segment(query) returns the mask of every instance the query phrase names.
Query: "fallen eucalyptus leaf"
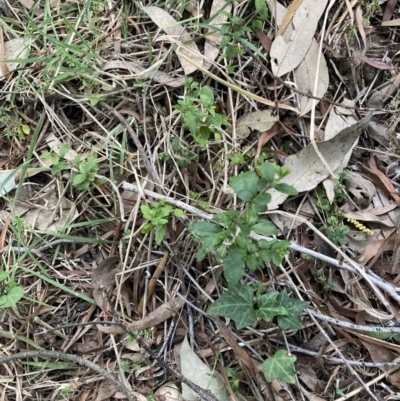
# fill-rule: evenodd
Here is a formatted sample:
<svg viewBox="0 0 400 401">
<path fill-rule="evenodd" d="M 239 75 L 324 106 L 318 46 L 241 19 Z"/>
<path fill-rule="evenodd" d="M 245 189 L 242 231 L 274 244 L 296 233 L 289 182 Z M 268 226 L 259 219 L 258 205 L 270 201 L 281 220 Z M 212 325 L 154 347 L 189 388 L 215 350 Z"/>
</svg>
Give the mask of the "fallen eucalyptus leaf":
<svg viewBox="0 0 400 401">
<path fill-rule="evenodd" d="M 290 173 L 279 182 L 294 186 L 298 192 L 302 192 L 309 191 L 313 189 L 329 176 L 329 174 L 321 160 L 316 153 L 312 144 L 310 144 L 296 154 L 289 156 L 285 162 L 284 167 L 289 169 Z M 330 140 L 317 143 L 320 152 L 333 171 L 343 164 L 343 161 L 348 158 L 351 151 L 359 137 L 361 130 L 368 125 L 371 118 L 371 114 L 366 116 L 356 124 L 342 131 Z M 271 188 L 270 192 L 272 199 L 268 206 L 268 210 L 274 210 L 288 197 Z"/>
</svg>

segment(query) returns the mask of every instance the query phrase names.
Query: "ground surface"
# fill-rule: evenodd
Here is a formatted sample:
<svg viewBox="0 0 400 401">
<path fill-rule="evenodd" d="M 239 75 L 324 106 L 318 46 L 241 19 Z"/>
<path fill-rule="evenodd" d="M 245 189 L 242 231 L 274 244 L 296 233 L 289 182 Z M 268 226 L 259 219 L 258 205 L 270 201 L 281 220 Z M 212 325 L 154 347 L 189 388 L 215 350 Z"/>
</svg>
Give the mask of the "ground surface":
<svg viewBox="0 0 400 401">
<path fill-rule="evenodd" d="M 400 400 L 398 362 L 400 323 L 399 215 L 398 68 L 398 6 L 396 1 L 281 1 L 204 1 L 104 2 L 100 0 L 68 2 L 26 1 L 0 2 L 0 61 L 1 74 L 0 115 L 1 214 L 0 329 L 0 400 L 62 400 L 163 399 L 330 400 Z"/>
</svg>

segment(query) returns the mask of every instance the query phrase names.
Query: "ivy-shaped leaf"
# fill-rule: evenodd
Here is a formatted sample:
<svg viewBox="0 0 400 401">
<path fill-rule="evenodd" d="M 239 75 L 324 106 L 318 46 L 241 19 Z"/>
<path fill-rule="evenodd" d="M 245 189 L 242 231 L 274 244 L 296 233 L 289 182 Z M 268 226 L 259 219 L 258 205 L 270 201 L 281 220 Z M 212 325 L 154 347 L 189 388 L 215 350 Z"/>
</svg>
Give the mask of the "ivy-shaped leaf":
<svg viewBox="0 0 400 401">
<path fill-rule="evenodd" d="M 267 322 L 271 321 L 275 316 L 287 316 L 288 314 L 287 310 L 277 301 L 277 293 L 268 293 L 257 297 L 258 310 L 256 310 L 256 316 L 262 319 Z"/>
<path fill-rule="evenodd" d="M 278 350 L 273 357 L 269 358 L 263 362 L 262 366 L 262 370 L 268 382 L 271 382 L 276 379 L 279 379 L 287 383 L 292 384 L 296 383 L 295 376 L 294 363 L 297 359 L 295 355 L 289 356 L 287 350 Z"/>
<path fill-rule="evenodd" d="M 226 317 L 234 320 L 238 329 L 254 324 L 256 318 L 253 306 L 253 290 L 248 285 L 237 285 L 231 287 L 217 300 L 208 308 L 208 313 Z"/>
<path fill-rule="evenodd" d="M 300 316 L 304 310 L 309 304 L 309 302 L 297 300 L 288 296 L 288 295 L 285 289 L 278 295 L 277 300 L 282 307 L 286 309 L 287 313 L 287 316 L 278 316 L 278 323 L 280 327 L 284 330 L 295 329 L 301 329 L 302 327 L 299 321 Z"/>
</svg>

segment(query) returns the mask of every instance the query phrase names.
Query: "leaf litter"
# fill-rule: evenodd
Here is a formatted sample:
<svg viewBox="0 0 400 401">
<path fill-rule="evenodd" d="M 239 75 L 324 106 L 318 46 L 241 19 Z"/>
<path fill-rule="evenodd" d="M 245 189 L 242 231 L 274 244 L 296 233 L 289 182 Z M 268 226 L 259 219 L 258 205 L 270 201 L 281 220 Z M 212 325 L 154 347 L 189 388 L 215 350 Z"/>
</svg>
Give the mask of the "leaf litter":
<svg viewBox="0 0 400 401">
<path fill-rule="evenodd" d="M 30 1 L 5 5 L 0 38 L 1 95 L 0 116 L 0 165 L 8 182 L 0 184 L 4 217 L 1 224 L 0 340 L 10 356 L 32 349 L 57 350 L 93 362 L 102 375 L 57 361 L 20 357 L 13 365 L 1 363 L 5 398 L 111 400 L 129 398 L 118 382 L 136 399 L 260 399 L 283 400 L 288 392 L 292 399 L 395 399 L 398 391 L 398 333 L 386 333 L 399 325 L 399 178 L 398 61 L 399 43 L 394 33 L 400 19 L 393 2 L 337 2 L 328 10 L 328 2 L 290 1 L 283 5 L 274 0 L 233 3 L 217 1 L 128 4 L 92 2 L 44 5 Z M 242 211 L 240 173 L 249 173 L 245 194 L 256 194 L 263 170 L 257 165 L 267 162 L 290 170 L 280 183 L 294 186 L 299 194 L 289 196 L 273 189 L 261 194 L 265 204 L 257 203 L 262 221 L 252 226 L 263 234 L 289 240 L 291 250 L 281 264 L 266 263 L 239 276 L 227 271 L 220 254 L 230 242 L 196 262 L 197 245 L 189 233 L 190 224 L 224 211 Z M 154 209 L 154 201 L 164 198 L 185 212 L 154 217 L 152 224 L 165 236 L 156 240 L 140 208 Z M 184 112 L 193 116 L 206 145 L 199 145 L 184 123 Z M 229 266 L 243 263 L 243 254 L 229 249 Z M 124 181 L 138 186 L 133 197 L 121 188 Z M 206 244 L 220 233 L 211 231 L 203 239 Z M 106 377 L 108 371 L 118 378 L 117 384 Z M 248 232 L 241 225 L 233 236 Z M 228 33 L 230 38 L 224 48 L 220 43 Z M 129 332 L 117 324 L 120 318 Z M 317 321 L 308 317 L 318 311 Z M 41 157 L 51 151 L 52 159 Z M 174 107 L 182 100 L 185 107 Z M 250 238 L 261 238 L 252 231 Z"/>
</svg>

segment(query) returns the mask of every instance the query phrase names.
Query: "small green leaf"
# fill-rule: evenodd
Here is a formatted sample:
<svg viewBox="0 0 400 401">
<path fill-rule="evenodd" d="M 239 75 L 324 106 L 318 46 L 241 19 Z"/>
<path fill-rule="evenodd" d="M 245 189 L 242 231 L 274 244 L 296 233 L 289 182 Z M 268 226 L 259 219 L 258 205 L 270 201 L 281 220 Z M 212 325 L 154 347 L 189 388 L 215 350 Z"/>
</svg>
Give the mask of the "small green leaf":
<svg viewBox="0 0 400 401">
<path fill-rule="evenodd" d="M 301 315 L 304 310 L 309 304 L 309 302 L 297 300 L 288 296 L 288 295 L 285 289 L 278 295 L 277 300 L 282 307 L 287 311 L 287 316 L 278 316 L 278 323 L 280 327 L 284 330 L 295 329 L 301 329 L 302 325 L 300 324 L 299 319 Z"/>
<path fill-rule="evenodd" d="M 9 274 L 9 273 L 5 271 L 1 271 L 3 272 L 0 272 L 0 282 L 1 282 L 8 278 Z"/>
<path fill-rule="evenodd" d="M 208 108 L 212 106 L 214 102 L 214 96 L 213 92 L 209 86 L 203 86 L 200 91 L 200 99 L 203 105 L 207 108 Z"/>
<path fill-rule="evenodd" d="M 180 218 L 184 216 L 184 212 L 180 209 L 174 209 L 174 211 L 173 212 L 176 217 Z"/>
<path fill-rule="evenodd" d="M 87 175 L 85 174 L 76 174 L 73 178 L 73 185 L 76 186 L 80 185 L 86 181 Z"/>
<path fill-rule="evenodd" d="M 263 362 L 262 366 L 262 370 L 268 382 L 271 382 L 276 379 L 279 379 L 287 383 L 292 384 L 296 383 L 295 375 L 294 364 L 297 358 L 293 355 L 289 356 L 287 351 L 282 349 L 277 351 L 273 357 L 269 358 Z"/>
<path fill-rule="evenodd" d="M 157 245 L 160 245 L 162 242 L 164 238 L 167 228 L 167 224 L 163 225 L 157 225 L 155 229 L 155 240 Z"/>
<path fill-rule="evenodd" d="M 238 329 L 254 324 L 255 320 L 256 320 L 255 313 L 253 306 L 253 292 L 250 286 L 244 285 L 237 285 L 231 287 L 217 300 L 209 307 L 208 312 L 212 314 L 226 317 L 234 320 Z"/>
<path fill-rule="evenodd" d="M 294 196 L 298 195 L 298 191 L 292 186 L 284 183 L 279 183 L 273 186 L 278 191 L 284 194 Z"/>
<path fill-rule="evenodd" d="M 245 265 L 243 257 L 243 253 L 241 249 L 234 245 L 232 245 L 228 250 L 227 255 L 224 260 L 223 267 L 224 275 L 229 285 L 233 285 L 237 284 L 242 278 L 245 272 Z"/>
<path fill-rule="evenodd" d="M 261 164 L 256 168 L 260 171 L 261 175 L 269 184 L 272 183 L 275 177 L 275 168 L 273 164 L 266 162 L 265 162 Z"/>
<path fill-rule="evenodd" d="M 260 213 L 264 212 L 268 210 L 268 204 L 271 200 L 271 195 L 268 193 L 262 193 L 258 195 L 257 195 L 251 207 L 255 212 Z"/>
<path fill-rule="evenodd" d="M 184 122 L 187 127 L 192 134 L 196 134 L 198 130 L 198 121 L 197 117 L 190 113 L 186 113 L 184 117 Z"/>
<path fill-rule="evenodd" d="M 264 321 L 269 322 L 276 316 L 281 315 L 285 316 L 288 314 L 285 308 L 281 306 L 277 300 L 277 293 L 268 293 L 257 297 L 257 304 L 259 309 L 256 312 L 256 316 Z"/>
<path fill-rule="evenodd" d="M 204 221 L 200 221 L 202 222 L 197 222 L 190 225 L 189 228 L 189 232 L 199 239 L 203 239 L 206 238 L 211 235 L 220 233 L 222 230 L 222 228 L 215 224 L 210 222 Z"/>
<path fill-rule="evenodd" d="M 274 224 L 271 222 L 267 220 L 262 220 L 262 221 L 256 224 L 251 227 L 251 231 L 255 232 L 257 234 L 267 236 L 275 235 L 277 234 L 277 230 Z"/>
<path fill-rule="evenodd" d="M 30 127 L 27 125 L 23 124 L 21 127 L 22 131 L 25 135 L 28 135 L 30 132 Z"/>
<path fill-rule="evenodd" d="M 7 294 L 0 297 L 0 308 L 5 308 L 12 307 L 16 306 L 17 302 L 24 296 L 24 290 L 21 286 L 17 285 L 14 285 L 9 289 Z"/>
<path fill-rule="evenodd" d="M 259 19 L 253 19 L 252 22 L 252 28 L 254 33 L 257 34 L 258 31 L 262 30 L 263 23 L 264 22 Z"/>
<path fill-rule="evenodd" d="M 192 224 L 189 227 L 189 232 L 194 235 L 201 245 L 200 250 L 196 253 L 197 260 L 203 260 L 209 252 L 213 251 L 223 242 L 224 238 L 224 234 L 222 228 L 210 222 L 203 222 L 205 221 Z"/>
<path fill-rule="evenodd" d="M 150 232 L 153 229 L 154 225 L 150 222 L 148 222 L 142 227 L 141 232 L 142 234 L 146 234 Z"/>
<path fill-rule="evenodd" d="M 242 153 L 231 153 L 233 154 L 228 154 L 226 155 L 228 159 L 232 161 L 235 164 L 243 164 L 244 162 L 244 157 Z"/>
<path fill-rule="evenodd" d="M 141 211 L 143 216 L 146 220 L 151 220 L 155 217 L 153 212 L 151 208 L 147 205 L 144 204 L 140 206 Z"/>
<path fill-rule="evenodd" d="M 70 148 L 68 144 L 63 144 L 60 148 L 59 153 L 59 155 L 62 159 L 66 155 L 69 150 L 69 148 Z"/>
<path fill-rule="evenodd" d="M 255 0 L 255 6 L 258 13 L 263 21 L 266 21 L 268 18 L 268 9 L 266 5 L 266 0 Z"/>
<path fill-rule="evenodd" d="M 257 184 L 259 179 L 257 175 L 254 171 L 248 171 L 235 176 L 230 179 L 230 184 L 237 195 L 241 200 L 246 201 L 252 201 L 257 194 Z"/>
</svg>

